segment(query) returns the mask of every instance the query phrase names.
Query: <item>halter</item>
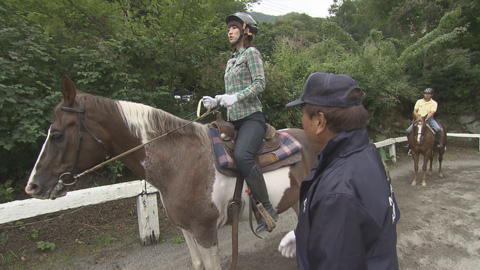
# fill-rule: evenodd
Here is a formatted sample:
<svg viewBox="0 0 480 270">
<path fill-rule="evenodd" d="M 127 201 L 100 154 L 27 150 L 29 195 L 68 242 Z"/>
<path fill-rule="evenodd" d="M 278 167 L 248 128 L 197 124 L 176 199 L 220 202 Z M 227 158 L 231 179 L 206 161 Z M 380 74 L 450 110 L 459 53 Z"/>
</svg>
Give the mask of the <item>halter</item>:
<svg viewBox="0 0 480 270">
<path fill-rule="evenodd" d="M 79 99 L 79 108 L 61 107 L 62 111 L 78 113 L 78 120 L 79 124 L 78 135 L 77 149 L 76 151 L 74 163 L 71 172 L 66 172 L 61 174 L 52 192 L 55 194 L 59 191 L 65 186 L 70 186 L 75 184 L 78 178 L 79 177 L 75 175 L 77 166 L 79 161 L 79 157 L 83 138 L 82 126 L 92 137 L 98 143 L 108 152 L 108 150 L 104 142 L 99 139 L 85 126 L 84 121 L 85 111 L 83 102 Z M 70 175 L 74 180 L 70 183 L 65 183 L 62 179 L 62 177 Z"/>
</svg>

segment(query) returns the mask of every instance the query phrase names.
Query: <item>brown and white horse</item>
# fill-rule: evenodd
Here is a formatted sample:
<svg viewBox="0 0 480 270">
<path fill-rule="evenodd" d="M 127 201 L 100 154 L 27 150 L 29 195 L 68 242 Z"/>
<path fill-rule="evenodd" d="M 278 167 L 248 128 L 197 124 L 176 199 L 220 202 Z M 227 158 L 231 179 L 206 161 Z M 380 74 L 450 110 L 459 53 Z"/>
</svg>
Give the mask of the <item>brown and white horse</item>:
<svg viewBox="0 0 480 270">
<path fill-rule="evenodd" d="M 410 185 L 416 185 L 418 177 L 418 167 L 419 157 L 422 153 L 424 157 L 422 169 L 423 169 L 423 178 L 422 186 L 426 187 L 427 183 L 426 180 L 427 168 L 427 164 L 429 160 L 430 162 L 428 173 L 431 176 L 432 170 L 433 155 L 436 147 L 435 144 L 435 135 L 431 128 L 427 126 L 425 121 L 425 117 L 419 116 L 412 120 L 413 128 L 408 137 L 408 140 L 414 161 L 414 172 L 415 170 L 414 179 Z M 442 129 L 443 134 L 442 141 L 443 146 L 436 149 L 438 150 L 439 176 L 443 178 L 442 165 L 443 155 L 447 144 L 445 128 L 439 123 Z"/>
<path fill-rule="evenodd" d="M 103 162 L 106 156 L 116 156 L 156 137 L 178 128 L 189 122 L 174 116 L 164 111 L 141 104 L 131 102 L 114 100 L 79 92 L 69 78 L 64 76 L 61 89 L 64 99 L 55 108 L 53 121 L 48 131 L 48 135 L 29 178 L 25 191 L 33 197 L 43 199 L 52 199 L 66 195 L 66 190 L 62 182 L 67 183 L 73 180 L 72 176 Z M 190 252 L 194 269 L 220 269 L 217 232 L 220 227 L 226 224 L 228 204 L 234 194 L 235 178 L 226 176 L 218 172 L 214 164 L 214 154 L 207 124 L 192 123 L 119 159 L 139 177 L 144 178 L 160 191 L 161 199 L 170 220 L 182 230 Z M 281 168 L 264 174 L 271 202 L 280 214 L 292 207 L 298 212 L 298 198 L 300 184 L 316 162 L 316 150 L 306 139 L 304 131 L 299 129 L 284 130 L 293 136 L 303 144 L 302 160 L 294 165 Z M 248 220 L 248 207 L 241 207 L 240 212 L 240 220 Z M 242 206 L 248 205 L 248 195 L 242 191 Z"/>
</svg>

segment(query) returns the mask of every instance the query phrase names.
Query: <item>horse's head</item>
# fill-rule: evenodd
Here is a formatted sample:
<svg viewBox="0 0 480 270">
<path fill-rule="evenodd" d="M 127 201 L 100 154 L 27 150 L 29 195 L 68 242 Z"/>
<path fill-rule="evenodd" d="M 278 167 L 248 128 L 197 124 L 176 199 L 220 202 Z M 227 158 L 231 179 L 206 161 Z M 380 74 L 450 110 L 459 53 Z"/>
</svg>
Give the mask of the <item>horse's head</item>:
<svg viewBox="0 0 480 270">
<path fill-rule="evenodd" d="M 426 125 L 425 121 L 425 117 L 419 116 L 415 116 L 412 122 L 413 123 L 413 127 L 412 131 L 414 135 L 416 142 L 416 143 L 420 144 L 423 142 L 423 138 L 425 133 Z"/>
<path fill-rule="evenodd" d="M 102 161 L 107 154 L 106 147 L 101 140 L 94 135 L 102 135 L 102 131 L 98 128 L 98 124 L 94 125 L 92 120 L 85 116 L 85 107 L 84 100 L 77 96 L 77 91 L 73 83 L 68 77 L 64 76 L 62 83 L 61 91 L 63 95 L 63 101 L 56 106 L 53 121 L 48 131 L 47 137 L 32 171 L 25 189 L 26 193 L 34 197 L 43 199 L 60 197 L 66 194 L 65 186 L 73 184 L 76 181 L 75 174 L 83 171 Z"/>
</svg>

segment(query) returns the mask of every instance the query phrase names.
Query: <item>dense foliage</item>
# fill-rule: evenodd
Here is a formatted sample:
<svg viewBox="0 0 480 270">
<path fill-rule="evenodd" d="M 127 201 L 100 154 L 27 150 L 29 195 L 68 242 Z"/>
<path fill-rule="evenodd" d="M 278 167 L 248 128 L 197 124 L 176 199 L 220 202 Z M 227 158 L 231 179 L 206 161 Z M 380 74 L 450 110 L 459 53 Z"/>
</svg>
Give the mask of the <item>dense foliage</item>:
<svg viewBox="0 0 480 270">
<path fill-rule="evenodd" d="M 81 90 L 97 95 L 143 103 L 160 108 L 179 116 L 184 116 L 195 110 L 198 99 L 202 96 L 223 93 L 223 70 L 231 51 L 226 38 L 225 15 L 244 9 L 253 1 L 213 0 L 126 1 L 96 0 L 36 0 L 32 1 L 4 0 L 0 4 L 0 198 L 24 185 L 46 134 L 51 118 L 51 109 L 60 100 L 59 87 L 62 74 L 68 75 Z M 425 87 L 433 87 L 442 112 L 456 113 L 468 111 L 480 112 L 480 98 L 475 91 L 480 79 L 480 5 L 479 1 L 461 0 L 336 0 L 330 10 L 332 15 L 327 18 L 313 18 L 303 14 L 275 17 L 257 14 L 260 31 L 255 43 L 264 56 L 268 88 L 261 97 L 264 105 L 267 120 L 279 128 L 301 126 L 300 113 L 297 109 L 285 109 L 284 104 L 300 95 L 305 80 L 310 73 L 316 71 L 346 73 L 356 78 L 367 93 L 365 104 L 371 115 L 370 128 L 384 126 L 395 117 L 409 119 L 414 102 Z M 174 98 L 192 95 L 190 99 Z"/>
</svg>

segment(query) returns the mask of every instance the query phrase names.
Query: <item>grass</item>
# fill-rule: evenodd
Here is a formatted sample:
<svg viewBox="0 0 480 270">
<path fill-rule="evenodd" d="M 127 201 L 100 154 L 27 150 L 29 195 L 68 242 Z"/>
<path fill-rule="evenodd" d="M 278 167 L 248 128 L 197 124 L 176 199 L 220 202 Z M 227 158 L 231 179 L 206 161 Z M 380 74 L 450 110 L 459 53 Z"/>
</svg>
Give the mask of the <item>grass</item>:
<svg viewBox="0 0 480 270">
<path fill-rule="evenodd" d="M 14 250 L 10 250 L 4 253 L 0 253 L 0 265 L 5 265 L 13 261 L 17 260 L 21 258 L 22 254 L 18 254 L 13 251 Z M 23 253 L 25 252 L 24 250 Z"/>
<path fill-rule="evenodd" d="M 177 244 L 184 243 L 185 241 L 184 237 L 180 235 L 181 236 L 176 236 L 169 239 L 166 241 Z"/>
<path fill-rule="evenodd" d="M 23 254 L 18 254 L 11 250 L 0 255 L 0 268 L 9 270 L 26 269 L 47 269 L 51 270 L 60 269 L 64 269 L 65 265 L 69 265 L 70 261 L 79 256 L 95 252 L 107 246 L 111 246 L 121 242 L 118 237 L 110 233 L 99 233 L 87 241 L 90 243 L 86 243 L 78 239 L 75 243 L 69 244 L 68 246 L 61 249 L 55 249 L 54 243 L 43 241 L 37 241 L 37 253 L 28 255 L 38 258 L 26 263 L 22 258 Z M 129 233 L 132 231 L 127 231 L 127 235 L 123 237 L 136 237 Z"/>
</svg>

